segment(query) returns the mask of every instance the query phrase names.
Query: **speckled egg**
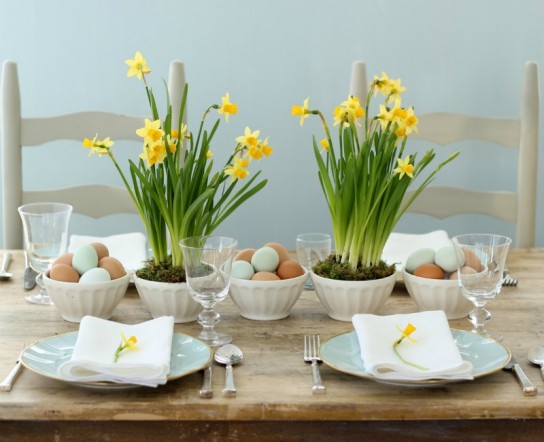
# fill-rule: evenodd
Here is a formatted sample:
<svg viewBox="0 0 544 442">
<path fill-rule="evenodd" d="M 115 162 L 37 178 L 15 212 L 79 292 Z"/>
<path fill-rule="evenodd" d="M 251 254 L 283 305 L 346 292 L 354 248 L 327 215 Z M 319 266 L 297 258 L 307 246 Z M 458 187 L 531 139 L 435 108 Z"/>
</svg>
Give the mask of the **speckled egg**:
<svg viewBox="0 0 544 442">
<path fill-rule="evenodd" d="M 289 279 L 298 277 L 304 275 L 304 270 L 302 266 L 298 262 L 294 260 L 287 260 L 280 263 L 278 267 L 276 272 L 277 276 L 281 279 Z"/>
<path fill-rule="evenodd" d="M 280 259 L 278 254 L 276 250 L 270 247 L 264 247 L 259 248 L 255 252 L 251 260 L 251 263 L 254 268 L 256 272 L 274 272 L 278 266 Z"/>
<path fill-rule="evenodd" d="M 413 274 L 419 277 L 433 279 L 444 279 L 445 274 L 442 268 L 435 264 L 430 263 L 426 263 L 419 266 L 415 269 Z"/>
<path fill-rule="evenodd" d="M 109 251 L 107 247 L 103 244 L 98 242 L 93 242 L 89 244 L 96 250 L 98 257 L 99 261 L 103 258 L 109 256 Z"/>
<path fill-rule="evenodd" d="M 405 269 L 410 273 L 414 273 L 415 269 L 424 264 L 430 264 L 434 263 L 435 255 L 435 250 L 428 248 L 423 248 L 413 251 L 408 257 L 405 264 Z"/>
<path fill-rule="evenodd" d="M 278 253 L 279 257 L 279 263 L 281 263 L 290 259 L 289 252 L 286 247 L 285 248 L 282 244 L 275 242 L 270 242 L 266 244 L 263 246 L 273 248 Z"/>
<path fill-rule="evenodd" d="M 242 250 L 236 254 L 234 260 L 236 261 L 241 260 L 246 261 L 249 263 L 251 263 L 252 258 L 255 252 L 255 249 L 251 248 L 247 248 Z"/>
<path fill-rule="evenodd" d="M 111 277 L 108 271 L 103 268 L 92 268 L 85 272 L 80 278 L 79 283 L 96 283 L 110 281 Z"/>
<path fill-rule="evenodd" d="M 94 247 L 87 244 L 79 247 L 74 253 L 72 260 L 72 265 L 80 275 L 82 275 L 89 270 L 97 267 L 98 263 L 98 255 Z"/>
<path fill-rule="evenodd" d="M 105 269 L 109 273 L 112 280 L 120 278 L 126 275 L 126 271 L 123 265 L 120 261 L 113 257 L 107 256 L 101 258 L 98 263 L 98 267 Z"/>
<path fill-rule="evenodd" d="M 445 246 L 436 251 L 435 256 L 434 262 L 446 272 L 453 272 L 457 270 L 458 266 L 457 258 L 456 253 L 457 255 L 456 249 L 452 246 Z M 460 264 L 463 266 L 465 259 L 463 254 L 459 252 Z"/>
<path fill-rule="evenodd" d="M 255 271 L 252 265 L 248 262 L 244 260 L 240 260 L 232 262 L 231 275 L 232 277 L 241 279 L 248 280 L 252 279 L 253 275 L 254 275 Z"/>
<path fill-rule="evenodd" d="M 63 263 L 59 263 L 52 266 L 49 272 L 49 278 L 53 280 L 59 281 L 76 283 L 80 281 L 80 276 L 76 270 L 70 265 Z"/>
<path fill-rule="evenodd" d="M 275 273 L 264 271 L 260 271 L 262 272 L 256 272 L 251 279 L 251 280 L 258 281 L 275 281 L 280 280 L 279 275 L 278 277 Z"/>
<path fill-rule="evenodd" d="M 73 253 L 64 253 L 56 258 L 52 265 L 53 266 L 57 265 L 58 264 L 63 264 L 67 265 L 72 266 Z"/>
</svg>

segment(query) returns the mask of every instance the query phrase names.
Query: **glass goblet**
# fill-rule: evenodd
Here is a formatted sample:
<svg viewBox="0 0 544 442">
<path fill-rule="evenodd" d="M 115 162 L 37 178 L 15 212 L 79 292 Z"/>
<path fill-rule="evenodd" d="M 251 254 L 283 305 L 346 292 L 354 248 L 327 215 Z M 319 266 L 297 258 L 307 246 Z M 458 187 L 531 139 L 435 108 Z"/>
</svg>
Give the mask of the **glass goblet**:
<svg viewBox="0 0 544 442">
<path fill-rule="evenodd" d="M 69 220 L 72 212 L 72 205 L 60 203 L 30 203 L 18 208 L 23 224 L 25 248 L 31 268 L 38 272 L 36 280 L 41 289 L 39 293 L 32 293 L 24 298 L 31 303 L 50 305 L 53 304 L 43 284 L 41 276 L 47 270 L 57 257 L 66 252 Z"/>
<path fill-rule="evenodd" d="M 331 236 L 323 233 L 305 233 L 297 235 L 296 244 L 297 259 L 300 265 L 310 272 L 312 268 L 317 262 L 325 260 L 331 254 Z M 305 289 L 310 290 L 314 289 L 310 275 L 305 285 Z"/>
<path fill-rule="evenodd" d="M 472 332 L 486 338 L 501 340 L 502 336 L 498 334 L 489 333 L 485 327 L 486 322 L 491 318 L 491 314 L 485 307 L 488 301 L 495 299 L 501 290 L 503 271 L 511 239 L 504 236 L 492 234 L 468 234 L 452 237 L 453 243 L 457 250 L 458 279 L 463 295 L 473 303 L 476 308 L 467 316 L 473 327 Z"/>
<path fill-rule="evenodd" d="M 179 242 L 182 250 L 188 288 L 192 297 L 204 307 L 196 319 L 203 328 L 198 337 L 213 347 L 224 345 L 232 341 L 232 336 L 216 332 L 214 328 L 220 320 L 220 314 L 214 311 L 215 304 L 225 299 L 229 292 L 231 267 L 237 244 L 235 239 L 219 236 L 199 236 L 186 238 Z"/>
</svg>

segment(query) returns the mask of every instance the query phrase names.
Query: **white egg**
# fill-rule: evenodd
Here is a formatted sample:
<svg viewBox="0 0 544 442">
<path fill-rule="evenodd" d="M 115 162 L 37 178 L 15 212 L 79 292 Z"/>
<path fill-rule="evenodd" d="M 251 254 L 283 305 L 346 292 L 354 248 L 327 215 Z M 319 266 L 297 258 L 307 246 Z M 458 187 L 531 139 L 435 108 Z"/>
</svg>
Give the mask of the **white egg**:
<svg viewBox="0 0 544 442">
<path fill-rule="evenodd" d="M 250 280 L 255 272 L 254 267 L 248 262 L 243 260 L 233 261 L 231 272 L 232 277 L 241 279 Z"/>
<path fill-rule="evenodd" d="M 273 248 L 265 246 L 256 250 L 251 260 L 251 263 L 257 273 L 258 272 L 263 271 L 274 272 L 277 268 L 280 260 L 278 252 Z"/>
<path fill-rule="evenodd" d="M 91 268 L 80 277 L 79 283 L 94 283 L 110 281 L 111 277 L 108 271 L 102 268 Z"/>
<path fill-rule="evenodd" d="M 444 271 L 449 272 L 453 272 L 457 270 L 458 266 L 458 261 L 456 249 L 452 246 L 445 246 L 436 251 L 435 258 L 435 264 L 441 267 Z M 464 255 L 461 251 L 458 255 L 459 259 L 459 263 L 462 268 L 465 260 Z"/>
<path fill-rule="evenodd" d="M 405 268 L 407 272 L 412 273 L 414 272 L 416 268 L 423 264 L 430 264 L 434 263 L 435 255 L 435 250 L 428 248 L 424 248 L 413 251 L 408 257 L 405 264 Z"/>
<path fill-rule="evenodd" d="M 76 249 L 72 258 L 72 265 L 77 271 L 81 276 L 90 269 L 97 267 L 98 263 L 98 255 L 94 247 L 90 245 L 83 245 Z"/>
</svg>

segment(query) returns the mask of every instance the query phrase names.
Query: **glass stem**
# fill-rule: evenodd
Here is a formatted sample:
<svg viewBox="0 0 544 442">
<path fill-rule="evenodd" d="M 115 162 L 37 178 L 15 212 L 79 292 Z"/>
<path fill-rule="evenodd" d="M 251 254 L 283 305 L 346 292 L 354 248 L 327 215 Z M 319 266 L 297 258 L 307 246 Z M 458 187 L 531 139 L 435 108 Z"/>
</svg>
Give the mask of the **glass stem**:
<svg viewBox="0 0 544 442">
<path fill-rule="evenodd" d="M 219 323 L 220 319 L 220 315 L 214 311 L 214 303 L 206 303 L 203 305 L 204 309 L 198 316 L 197 321 L 203 328 L 200 334 L 200 338 L 207 340 L 214 340 L 216 333 L 214 327 Z"/>
</svg>

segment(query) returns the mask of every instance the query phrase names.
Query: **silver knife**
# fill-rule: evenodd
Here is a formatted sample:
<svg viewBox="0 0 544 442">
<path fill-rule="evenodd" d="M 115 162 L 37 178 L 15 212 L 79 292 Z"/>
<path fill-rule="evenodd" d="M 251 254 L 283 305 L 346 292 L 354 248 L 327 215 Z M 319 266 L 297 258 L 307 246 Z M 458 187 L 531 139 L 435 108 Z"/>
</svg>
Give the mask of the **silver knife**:
<svg viewBox="0 0 544 442">
<path fill-rule="evenodd" d="M 24 273 L 23 286 L 25 290 L 30 290 L 34 288 L 36 284 L 36 280 L 37 272 L 33 270 L 30 266 L 28 255 L 25 251 L 24 256 L 25 254 L 25 269 Z"/>
<path fill-rule="evenodd" d="M 518 380 L 522 387 L 523 394 L 529 396 L 533 396 L 537 394 L 537 389 L 526 376 L 522 369 L 516 361 L 513 355 L 510 360 L 503 369 L 505 370 L 509 370 L 514 372 Z"/>
<path fill-rule="evenodd" d="M 212 360 L 204 370 L 204 375 L 202 387 L 199 392 L 200 398 L 213 398 L 212 381 L 212 368 L 213 362 Z"/>
</svg>

